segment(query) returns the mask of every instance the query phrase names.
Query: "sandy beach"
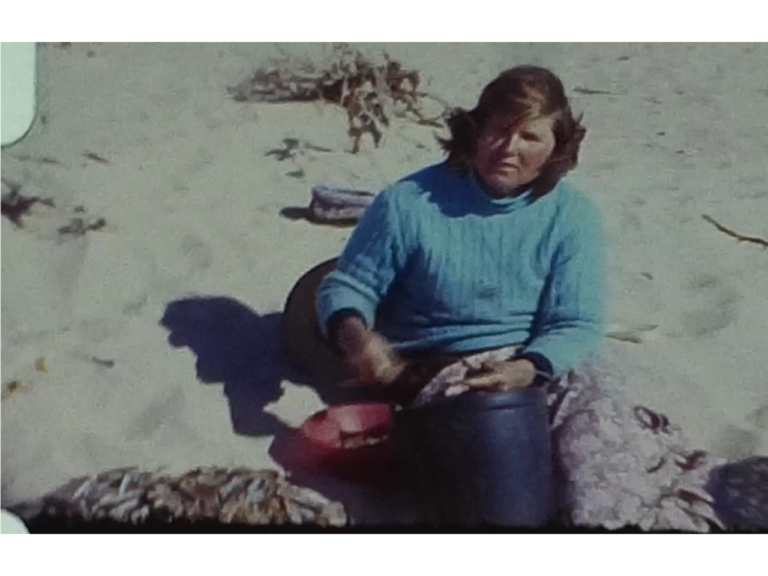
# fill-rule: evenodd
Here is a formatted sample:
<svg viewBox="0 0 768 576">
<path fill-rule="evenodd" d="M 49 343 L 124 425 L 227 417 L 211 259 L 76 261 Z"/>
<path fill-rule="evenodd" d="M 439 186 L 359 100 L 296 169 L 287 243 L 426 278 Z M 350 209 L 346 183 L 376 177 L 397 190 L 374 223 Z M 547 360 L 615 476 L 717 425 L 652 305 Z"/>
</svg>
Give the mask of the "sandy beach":
<svg viewBox="0 0 768 576">
<path fill-rule="evenodd" d="M 22 142 L 2 150 L 2 177 L 22 186 L 22 194 L 53 200 L 54 206 L 36 204 L 19 227 L 2 218 L 2 507 L 44 494 L 76 477 L 126 465 L 182 471 L 202 465 L 277 468 L 268 452 L 275 430 L 297 425 L 324 405 L 316 393 L 286 365 L 280 342 L 280 314 L 291 287 L 307 269 L 339 253 L 350 231 L 285 217 L 285 209 L 308 207 L 312 185 L 328 185 L 377 191 L 410 172 L 443 159 L 432 128 L 397 118 L 378 149 L 367 141 L 359 154 L 351 154 L 344 110 L 325 103 L 236 103 L 226 91 L 271 58 L 286 54 L 321 59 L 330 54 L 329 44 L 78 44 L 40 47 L 40 118 Z M 628 397 L 666 413 L 700 447 L 730 460 L 768 453 L 768 249 L 758 241 L 738 241 L 724 230 L 768 241 L 768 135 L 758 120 L 768 117 L 767 44 L 379 44 L 357 46 L 370 54 L 384 48 L 406 67 L 420 71 L 425 91 L 455 106 L 473 106 L 482 87 L 504 68 L 527 63 L 549 66 L 562 78 L 589 131 L 580 166 L 569 178 L 600 204 L 610 242 L 610 328 L 605 348 L 625 375 Z M 59 232 L 77 220 L 104 225 L 83 234 Z M 236 328 L 205 345 L 222 323 Z M 204 299 L 192 310 L 183 301 L 193 295 Z M 298 141 L 297 149 L 283 155 L 287 138 Z M 22 383 L 12 394 L 4 394 L 10 382 Z M 173 319 L 181 305 L 187 320 Z"/>
</svg>

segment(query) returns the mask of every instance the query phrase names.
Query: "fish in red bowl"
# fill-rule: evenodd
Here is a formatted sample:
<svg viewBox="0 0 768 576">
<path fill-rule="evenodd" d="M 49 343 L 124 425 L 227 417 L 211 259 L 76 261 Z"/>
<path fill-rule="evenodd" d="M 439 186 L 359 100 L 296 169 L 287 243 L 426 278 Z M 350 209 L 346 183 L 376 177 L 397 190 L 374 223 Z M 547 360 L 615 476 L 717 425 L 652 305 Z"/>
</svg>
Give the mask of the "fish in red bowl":
<svg viewBox="0 0 768 576">
<path fill-rule="evenodd" d="M 390 438 L 392 424 L 390 404 L 382 403 L 335 405 L 316 413 L 306 420 L 294 434 L 283 451 L 282 464 L 290 471 L 320 471 L 348 481 L 366 483 L 390 482 L 398 465 L 397 455 Z"/>
</svg>

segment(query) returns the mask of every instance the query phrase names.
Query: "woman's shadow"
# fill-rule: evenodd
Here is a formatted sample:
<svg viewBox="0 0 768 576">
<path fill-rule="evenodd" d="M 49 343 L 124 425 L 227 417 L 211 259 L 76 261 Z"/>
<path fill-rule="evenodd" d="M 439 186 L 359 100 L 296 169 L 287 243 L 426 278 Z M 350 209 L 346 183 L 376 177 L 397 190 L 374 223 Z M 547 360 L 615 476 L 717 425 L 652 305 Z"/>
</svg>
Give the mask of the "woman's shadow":
<svg viewBox="0 0 768 576">
<path fill-rule="evenodd" d="M 198 380 L 205 384 L 222 384 L 229 404 L 233 429 L 238 434 L 250 436 L 267 436 L 280 435 L 288 431 L 288 427 L 275 416 L 265 411 L 266 406 L 280 399 L 283 393 L 281 383 L 285 380 L 304 384 L 302 375 L 291 367 L 283 347 L 282 313 L 259 314 L 235 299 L 221 296 L 180 299 L 169 303 L 159 324 L 169 330 L 168 342 L 174 347 L 188 347 L 197 357 L 196 367 Z"/>
<path fill-rule="evenodd" d="M 286 380 L 313 388 L 324 403 L 329 405 L 358 400 L 354 392 L 345 392 L 337 387 L 310 381 L 308 377 L 292 365 L 284 345 L 283 314 L 278 312 L 261 315 L 242 303 L 230 297 L 211 296 L 182 299 L 169 303 L 160 322 L 169 332 L 168 342 L 175 348 L 188 347 L 197 357 L 196 367 L 198 380 L 205 384 L 223 384 L 235 433 L 250 436 L 275 436 L 269 451 L 273 458 L 283 466 L 290 462 L 290 455 L 282 452 L 290 443 L 295 430 L 264 409 L 270 404 L 280 399 L 283 393 L 281 383 Z M 379 505 L 369 510 L 381 497 L 378 490 L 372 500 L 371 491 L 310 472 L 304 473 L 297 470 L 291 474 L 295 483 L 313 488 L 333 499 L 340 500 L 359 517 L 380 518 Z"/>
<path fill-rule="evenodd" d="M 359 400 L 359 395 L 330 384 L 314 381 L 292 364 L 286 349 L 282 311 L 261 315 L 236 299 L 224 296 L 200 296 L 171 301 L 167 306 L 160 324 L 169 331 L 168 341 L 175 348 L 188 347 L 196 356 L 197 379 L 204 384 L 222 384 L 229 403 L 233 429 L 238 434 L 250 436 L 270 436 L 285 432 L 286 425 L 264 409 L 281 398 L 283 381 L 312 388 L 324 404 L 328 405 Z"/>
</svg>

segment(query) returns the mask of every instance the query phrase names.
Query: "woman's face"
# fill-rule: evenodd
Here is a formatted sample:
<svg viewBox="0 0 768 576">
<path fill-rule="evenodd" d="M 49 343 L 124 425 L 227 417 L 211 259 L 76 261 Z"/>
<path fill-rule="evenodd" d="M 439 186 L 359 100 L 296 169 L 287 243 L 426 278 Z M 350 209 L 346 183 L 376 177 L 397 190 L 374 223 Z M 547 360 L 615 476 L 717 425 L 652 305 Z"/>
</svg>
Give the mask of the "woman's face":
<svg viewBox="0 0 768 576">
<path fill-rule="evenodd" d="M 489 118 L 478 140 L 477 151 L 474 160 L 474 166 L 481 178 L 491 190 L 501 196 L 511 195 L 518 188 L 528 184 L 537 178 L 550 157 L 555 146 L 555 138 L 553 128 L 554 119 L 550 117 L 534 117 L 515 122 L 509 115 L 500 115 Z"/>
</svg>

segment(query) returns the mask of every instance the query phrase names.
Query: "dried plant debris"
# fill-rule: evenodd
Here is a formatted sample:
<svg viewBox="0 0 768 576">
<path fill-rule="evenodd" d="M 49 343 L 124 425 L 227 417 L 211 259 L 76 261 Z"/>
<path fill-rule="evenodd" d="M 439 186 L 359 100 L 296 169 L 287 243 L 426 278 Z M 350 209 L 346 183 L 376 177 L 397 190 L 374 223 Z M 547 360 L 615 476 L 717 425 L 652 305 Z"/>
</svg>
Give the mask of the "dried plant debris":
<svg viewBox="0 0 768 576">
<path fill-rule="evenodd" d="M 0 397 L 3 401 L 11 397 L 28 388 L 30 385 L 21 381 L 17 380 L 13 380 L 2 385 L 2 391 Z"/>
<path fill-rule="evenodd" d="M 315 145 L 309 142 L 300 140 L 293 138 L 286 138 L 282 140 L 283 148 L 275 148 L 265 153 L 265 156 L 274 156 L 280 162 L 295 158 L 299 152 L 304 150 L 329 153 L 333 151 L 331 149 Z"/>
<path fill-rule="evenodd" d="M 311 525 L 331 527 L 345 526 L 349 519 L 341 504 L 329 500 L 314 491 L 293 485 L 277 471 L 240 468 L 203 467 L 178 475 L 140 471 L 136 468 L 116 469 L 71 482 L 43 498 L 11 508 L 12 512 L 28 523 L 41 516 L 86 521 L 110 520 L 116 522 L 137 525 L 147 522 L 194 522 L 211 521 L 227 524 L 263 526 L 268 525 Z"/>
<path fill-rule="evenodd" d="M 32 207 L 36 204 L 40 203 L 53 208 L 55 205 L 52 199 L 46 199 L 35 196 L 28 197 L 21 194 L 21 185 L 2 178 L 2 216 L 8 218 L 12 223 L 18 227 L 23 227 L 23 216 L 28 215 Z"/>
<path fill-rule="evenodd" d="M 59 228 L 58 231 L 60 235 L 68 235 L 78 237 L 84 236 L 86 233 L 103 229 L 106 225 L 106 218 L 98 218 L 92 219 L 90 218 L 77 216 L 72 218 L 69 223 Z"/>
<path fill-rule="evenodd" d="M 70 49 L 72 46 L 72 42 L 53 42 L 51 43 L 44 43 L 44 45 L 47 45 L 55 48 L 64 49 Z"/>
<path fill-rule="evenodd" d="M 50 366 L 48 362 L 45 357 L 40 357 L 35 360 L 34 364 L 36 372 L 40 372 L 49 373 L 50 371 Z"/>
<path fill-rule="evenodd" d="M 109 165 L 110 161 L 102 156 L 94 152 L 90 151 L 85 151 L 82 156 L 87 159 L 105 165 Z"/>
<path fill-rule="evenodd" d="M 11 156 L 22 162 L 30 162 L 41 165 L 56 165 L 61 166 L 64 164 L 54 157 L 46 156 L 22 155 Z"/>
<path fill-rule="evenodd" d="M 609 95 L 616 96 L 621 95 L 616 93 L 604 90 L 588 88 L 588 87 L 577 86 L 573 90 L 574 93 L 585 95 Z"/>
<path fill-rule="evenodd" d="M 99 358 L 94 356 L 90 358 L 91 362 L 100 367 L 110 369 L 114 367 L 116 363 L 113 359 L 105 359 Z"/>
<path fill-rule="evenodd" d="M 348 133 L 353 142 L 353 154 L 360 150 L 361 139 L 364 134 L 370 134 L 376 146 L 380 145 L 384 134 L 393 116 L 411 119 L 422 125 L 441 127 L 444 109 L 437 117 L 427 117 L 423 111 L 422 98 L 431 96 L 419 91 L 421 79 L 417 71 L 405 69 L 401 63 L 384 54 L 382 63 L 375 63 L 360 52 L 345 44 L 334 45 L 333 53 L 329 61 L 321 68 L 314 64 L 297 62 L 289 58 L 273 62 L 270 66 L 259 69 L 243 82 L 229 90 L 234 100 L 242 102 L 301 102 L 320 101 L 339 105 L 347 111 Z"/>
<path fill-rule="evenodd" d="M 38 40 L 38 43 L 42 46 L 53 46 L 57 48 L 72 48 L 72 40 Z M 102 44 L 105 42 L 102 40 L 86 40 L 80 43 L 83 44 Z"/>
<path fill-rule="evenodd" d="M 89 232 L 104 229 L 107 224 L 106 219 L 102 217 L 90 217 L 83 206 L 76 206 L 72 209 L 57 207 L 53 199 L 34 196 L 25 196 L 21 194 L 21 185 L 2 178 L 2 215 L 7 218 L 18 228 L 24 228 L 24 217 L 30 215 L 32 207 L 39 204 L 58 209 L 53 217 L 61 223 L 63 218 L 68 218 L 57 230 L 59 237 L 80 237 Z"/>
<path fill-rule="evenodd" d="M 57 231 L 60 237 L 72 237 L 79 238 L 92 231 L 96 231 L 104 229 L 107 225 L 106 219 L 102 217 L 95 217 L 88 215 L 85 206 L 79 205 L 71 209 L 72 214 L 64 225 L 59 227 Z"/>
</svg>

